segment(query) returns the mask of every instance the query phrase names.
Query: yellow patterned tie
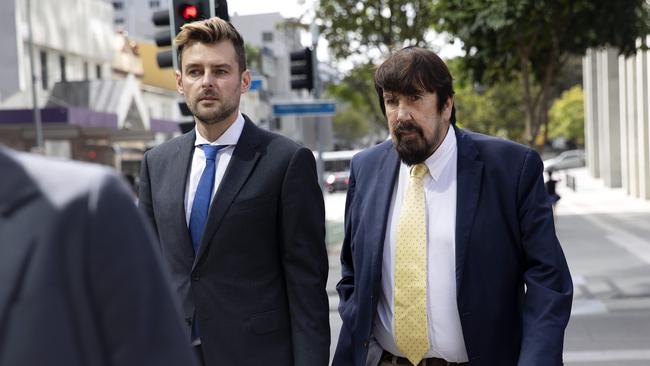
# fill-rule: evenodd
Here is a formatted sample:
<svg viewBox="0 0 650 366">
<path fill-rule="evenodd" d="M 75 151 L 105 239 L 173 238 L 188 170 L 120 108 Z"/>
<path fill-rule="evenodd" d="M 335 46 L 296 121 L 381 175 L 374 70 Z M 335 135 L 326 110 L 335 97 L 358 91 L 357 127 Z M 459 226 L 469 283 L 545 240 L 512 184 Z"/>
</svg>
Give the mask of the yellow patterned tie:
<svg viewBox="0 0 650 366">
<path fill-rule="evenodd" d="M 398 223 L 395 262 L 394 295 L 394 317 L 395 337 L 397 346 L 409 361 L 415 365 L 419 363 L 429 348 L 426 302 L 426 241 L 425 200 L 423 182 L 429 168 L 424 164 L 418 164 L 411 167 L 409 185 L 402 207 Z"/>
</svg>

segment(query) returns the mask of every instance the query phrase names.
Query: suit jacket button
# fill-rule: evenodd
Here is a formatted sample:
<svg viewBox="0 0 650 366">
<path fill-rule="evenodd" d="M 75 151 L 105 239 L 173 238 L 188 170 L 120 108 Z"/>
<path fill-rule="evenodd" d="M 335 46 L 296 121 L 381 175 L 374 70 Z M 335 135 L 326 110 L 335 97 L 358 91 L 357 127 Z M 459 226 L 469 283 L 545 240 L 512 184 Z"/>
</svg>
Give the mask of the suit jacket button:
<svg viewBox="0 0 650 366">
<path fill-rule="evenodd" d="M 191 326 L 192 324 L 192 319 L 191 317 L 187 317 L 186 316 L 185 321 L 188 326 Z"/>
<path fill-rule="evenodd" d="M 368 341 L 365 341 L 363 344 L 364 349 L 365 348 L 368 348 Z"/>
</svg>

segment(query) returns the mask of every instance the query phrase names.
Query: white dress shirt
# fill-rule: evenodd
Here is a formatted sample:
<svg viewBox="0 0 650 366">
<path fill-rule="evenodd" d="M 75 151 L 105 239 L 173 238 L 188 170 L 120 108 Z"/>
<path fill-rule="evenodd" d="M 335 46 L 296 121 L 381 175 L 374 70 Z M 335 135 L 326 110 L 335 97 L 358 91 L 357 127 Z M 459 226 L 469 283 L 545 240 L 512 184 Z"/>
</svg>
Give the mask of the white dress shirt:
<svg viewBox="0 0 650 366">
<path fill-rule="evenodd" d="M 209 141 L 199 133 L 198 129 L 196 129 L 196 135 L 194 152 L 192 157 L 191 168 L 188 178 L 185 192 L 185 200 L 186 222 L 189 228 L 190 217 L 195 194 L 206 163 L 205 155 L 202 149 L 198 146 L 203 144 L 216 145 L 228 145 L 228 147 L 220 149 L 216 157 L 216 164 L 214 186 L 212 193 L 211 200 L 213 200 L 225 173 L 232 156 L 235 147 L 242 133 L 245 121 L 241 113 L 239 113 L 237 118 L 231 126 L 216 140 L 212 142 Z"/>
<path fill-rule="evenodd" d="M 457 176 L 457 147 L 454 129 L 450 127 L 443 142 L 435 152 L 425 162 L 430 172 L 424 179 L 427 235 L 427 315 L 430 346 L 424 358 L 438 357 L 451 362 L 467 362 L 468 358 L 463 338 L 456 298 L 455 247 Z M 374 329 L 374 336 L 383 349 L 398 356 L 404 356 L 398 349 L 395 342 L 393 321 L 394 311 L 394 265 L 397 227 L 402 204 L 409 181 L 409 166 L 401 162 L 390 208 L 383 253 L 381 289 Z"/>
</svg>

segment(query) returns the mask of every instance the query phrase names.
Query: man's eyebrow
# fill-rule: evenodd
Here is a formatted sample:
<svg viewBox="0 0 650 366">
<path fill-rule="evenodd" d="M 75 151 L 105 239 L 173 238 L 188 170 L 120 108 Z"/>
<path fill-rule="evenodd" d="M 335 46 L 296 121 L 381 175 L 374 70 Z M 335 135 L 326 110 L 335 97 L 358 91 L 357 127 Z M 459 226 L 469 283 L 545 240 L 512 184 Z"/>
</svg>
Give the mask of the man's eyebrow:
<svg viewBox="0 0 650 366">
<path fill-rule="evenodd" d="M 221 63 L 217 64 L 209 64 L 208 66 L 211 68 L 232 68 L 232 66 L 230 64 L 226 63 Z M 185 68 L 195 67 L 200 66 L 204 66 L 204 64 L 203 63 L 195 62 L 193 63 L 189 63 L 185 65 Z"/>
</svg>

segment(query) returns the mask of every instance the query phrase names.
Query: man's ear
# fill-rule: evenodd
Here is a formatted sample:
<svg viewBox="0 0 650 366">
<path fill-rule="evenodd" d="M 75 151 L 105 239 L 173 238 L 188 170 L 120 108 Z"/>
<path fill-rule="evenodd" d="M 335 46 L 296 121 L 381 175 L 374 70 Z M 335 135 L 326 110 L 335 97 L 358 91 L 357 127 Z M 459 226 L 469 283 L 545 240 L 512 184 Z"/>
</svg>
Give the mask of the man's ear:
<svg viewBox="0 0 650 366">
<path fill-rule="evenodd" d="M 241 92 L 242 94 L 246 93 L 249 89 L 251 84 L 251 78 L 252 80 L 251 72 L 247 69 L 242 73 L 241 82 Z"/>
<path fill-rule="evenodd" d="M 453 96 L 449 96 L 451 97 L 448 97 L 445 103 L 441 114 L 444 120 L 450 120 L 453 107 L 454 103 Z"/>
<path fill-rule="evenodd" d="M 184 95 L 184 92 L 182 82 L 182 75 L 181 71 L 175 70 L 176 82 L 176 87 L 179 94 Z"/>
</svg>

